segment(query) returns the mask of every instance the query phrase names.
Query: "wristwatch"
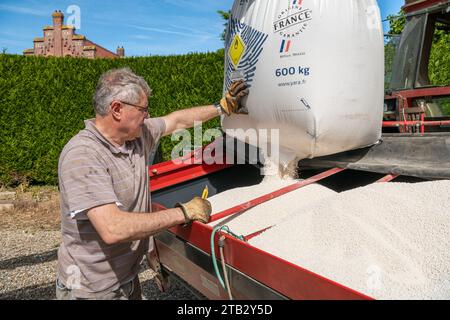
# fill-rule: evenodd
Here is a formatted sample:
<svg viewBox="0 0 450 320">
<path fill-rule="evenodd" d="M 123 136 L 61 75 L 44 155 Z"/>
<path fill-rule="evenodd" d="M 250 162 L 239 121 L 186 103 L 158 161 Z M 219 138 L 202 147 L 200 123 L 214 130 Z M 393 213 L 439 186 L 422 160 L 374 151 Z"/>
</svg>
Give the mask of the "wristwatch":
<svg viewBox="0 0 450 320">
<path fill-rule="evenodd" d="M 224 112 L 222 106 L 221 107 L 220 102 L 216 102 L 215 104 L 214 102 L 214 105 L 216 108 L 220 117 L 221 116 L 225 113 Z"/>
</svg>

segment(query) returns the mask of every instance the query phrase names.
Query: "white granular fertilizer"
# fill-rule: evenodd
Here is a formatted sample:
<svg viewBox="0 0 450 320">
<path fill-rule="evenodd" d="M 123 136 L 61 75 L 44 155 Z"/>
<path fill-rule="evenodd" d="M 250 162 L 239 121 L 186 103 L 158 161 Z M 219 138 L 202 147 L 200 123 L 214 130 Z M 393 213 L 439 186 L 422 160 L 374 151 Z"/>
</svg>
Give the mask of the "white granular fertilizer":
<svg viewBox="0 0 450 320">
<path fill-rule="evenodd" d="M 281 201 L 285 208 L 277 208 L 272 205 L 270 214 L 276 216 L 281 212 L 287 218 L 276 226 L 250 241 L 252 245 L 341 284 L 377 299 L 450 299 L 450 181 L 435 181 L 414 184 L 398 183 L 379 183 L 334 195 L 307 207 L 299 207 L 294 195 L 290 201 Z M 253 219 L 258 224 L 258 211 L 263 212 L 262 208 L 254 208 Z"/>
<path fill-rule="evenodd" d="M 320 199 L 336 194 L 336 192 L 318 184 L 313 184 L 296 190 L 250 209 L 241 214 L 235 215 L 221 219 L 209 224 L 213 226 L 219 224 L 226 225 L 235 233 L 241 235 L 247 235 L 275 225 L 293 213 L 293 209 L 298 209 L 308 205 Z M 222 211 L 272 192 L 300 181 L 288 178 L 283 180 L 277 176 L 267 176 L 260 184 L 248 187 L 237 188 L 229 190 L 208 198 L 212 205 L 213 211 L 213 215 Z"/>
</svg>

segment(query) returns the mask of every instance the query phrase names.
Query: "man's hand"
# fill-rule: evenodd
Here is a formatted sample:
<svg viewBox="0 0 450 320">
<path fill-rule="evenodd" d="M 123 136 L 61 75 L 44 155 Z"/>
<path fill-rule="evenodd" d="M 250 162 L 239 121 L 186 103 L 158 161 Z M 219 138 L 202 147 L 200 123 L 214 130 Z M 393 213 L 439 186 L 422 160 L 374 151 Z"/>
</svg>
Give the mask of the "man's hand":
<svg viewBox="0 0 450 320">
<path fill-rule="evenodd" d="M 242 80 L 237 81 L 233 82 L 223 98 L 220 101 L 220 105 L 225 113 L 229 116 L 233 113 L 240 114 L 245 114 L 249 113 L 242 107 L 242 99 L 247 96 L 249 92 L 247 84 Z"/>
<path fill-rule="evenodd" d="M 177 203 L 176 206 L 181 208 L 184 214 L 187 223 L 194 221 L 199 221 L 203 223 L 208 223 L 211 215 L 212 209 L 210 202 L 208 200 L 196 197 L 190 201 L 186 203 Z"/>
</svg>

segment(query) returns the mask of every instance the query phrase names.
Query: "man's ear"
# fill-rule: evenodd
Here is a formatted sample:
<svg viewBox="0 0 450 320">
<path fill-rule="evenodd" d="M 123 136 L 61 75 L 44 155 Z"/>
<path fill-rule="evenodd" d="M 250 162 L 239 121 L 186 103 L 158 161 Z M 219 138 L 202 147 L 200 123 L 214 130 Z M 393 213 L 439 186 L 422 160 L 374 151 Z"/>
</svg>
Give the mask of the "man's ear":
<svg viewBox="0 0 450 320">
<path fill-rule="evenodd" d="M 114 119 L 118 120 L 122 118 L 122 114 L 123 110 L 122 105 L 121 103 L 117 101 L 113 101 L 110 106 L 111 106 L 111 113 Z"/>
</svg>

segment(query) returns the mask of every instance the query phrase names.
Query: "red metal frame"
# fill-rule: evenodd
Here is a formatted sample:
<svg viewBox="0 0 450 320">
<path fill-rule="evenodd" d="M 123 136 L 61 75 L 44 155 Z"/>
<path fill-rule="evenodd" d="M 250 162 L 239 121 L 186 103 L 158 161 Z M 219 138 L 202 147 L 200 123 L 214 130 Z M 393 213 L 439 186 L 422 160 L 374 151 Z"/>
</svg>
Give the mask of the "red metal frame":
<svg viewBox="0 0 450 320">
<path fill-rule="evenodd" d="M 335 282 L 254 247 L 245 242 L 225 234 L 226 241 L 225 252 L 227 259 L 227 264 L 252 278 L 262 283 L 283 295 L 293 299 L 372 299 L 372 298 Z M 205 252 L 211 255 L 210 238 L 213 230 L 212 226 L 195 222 L 188 227 L 175 226 L 169 230 L 178 237 Z M 167 263 L 172 270 L 178 274 L 184 275 L 191 284 L 199 286 L 199 272 L 210 281 L 219 283 L 208 274 L 200 270 L 180 257 L 176 257 L 174 252 L 167 252 L 169 249 L 159 244 L 163 251 L 159 253 L 162 264 Z M 189 176 L 197 177 L 208 173 L 208 168 L 201 164 L 186 166 L 182 169 L 178 168 L 171 163 L 166 163 L 151 168 L 165 168 L 164 175 L 160 176 L 160 180 L 157 185 L 152 180 L 152 190 L 171 185 L 177 182 L 187 181 L 189 178 L 180 178 L 185 170 L 191 170 Z M 302 184 L 298 184 L 276 191 L 272 196 L 268 196 L 266 201 L 287 192 L 339 172 L 344 169 L 333 169 L 307 180 Z M 153 205 L 155 210 L 163 210 L 163 206 Z M 257 235 L 255 233 L 246 237 L 250 238 Z M 236 210 L 241 210 L 243 206 L 237 206 Z M 221 291 L 221 298 L 227 298 Z M 216 242 L 216 252 L 220 251 Z M 187 268 L 192 273 L 186 274 Z M 219 169 L 216 165 L 214 170 Z M 262 201 L 260 199 L 253 203 Z M 175 178 L 170 176 L 175 174 Z M 220 235 L 216 234 L 216 238 Z"/>
<path fill-rule="evenodd" d="M 265 228 L 256 232 L 250 234 L 246 236 L 244 236 L 245 241 L 247 242 L 251 239 L 257 236 L 258 236 L 264 232 L 270 229 L 275 226 L 272 226 Z"/>
<path fill-rule="evenodd" d="M 446 3 L 448 1 L 444 0 L 419 0 L 407 5 L 403 5 L 402 9 L 405 13 L 409 13 L 414 12 L 431 7 L 435 5 L 442 4 Z"/>
<path fill-rule="evenodd" d="M 384 183 L 389 182 L 397 178 L 400 175 L 396 175 L 391 174 L 387 175 L 375 182 L 380 183 Z"/>
<path fill-rule="evenodd" d="M 391 95 L 386 95 L 385 99 L 397 99 L 399 96 L 408 100 L 408 102 L 411 102 L 411 99 L 422 97 L 428 97 L 443 96 L 450 95 L 450 86 L 443 86 L 443 87 L 421 88 L 409 90 L 394 91 Z"/>
<path fill-rule="evenodd" d="M 431 126 L 439 126 L 450 125 L 450 120 L 443 120 L 441 121 L 383 121 L 383 127 L 388 127 L 409 126 L 424 126 L 422 127 Z"/>
<path fill-rule="evenodd" d="M 419 89 L 405 90 L 393 92 L 392 94 L 385 96 L 385 100 L 391 100 L 395 99 L 399 100 L 399 104 L 398 108 L 409 108 L 413 106 L 413 100 L 419 98 L 426 98 L 446 96 L 450 96 L 450 86 L 446 86 L 444 87 L 423 88 Z"/>
<path fill-rule="evenodd" d="M 197 178 L 218 171 L 222 170 L 231 166 L 230 164 L 217 164 L 207 165 L 203 163 L 199 165 L 200 164 L 193 164 L 186 166 L 171 163 L 161 166 L 151 166 L 150 171 L 156 169 L 160 169 L 165 173 L 154 173 L 150 175 L 151 179 L 151 186 L 150 188 L 152 192 L 177 184 Z"/>
<path fill-rule="evenodd" d="M 204 159 L 202 156 L 207 151 L 211 151 L 222 138 L 219 138 L 209 145 L 197 151 L 192 152 L 181 158 L 154 165 L 149 167 L 150 185 L 150 189 L 152 192 L 206 175 L 215 172 L 225 169 L 233 165 L 228 163 L 225 155 L 218 155 L 221 159 L 220 163 L 207 164 L 211 158 Z M 210 156 L 215 157 L 215 154 Z"/>
<path fill-rule="evenodd" d="M 450 86 L 443 87 L 423 88 L 418 89 L 397 91 L 385 97 L 385 100 L 390 100 L 394 99 L 398 100 L 398 104 L 397 109 L 400 114 L 400 110 L 407 109 L 413 107 L 413 103 L 414 99 L 420 98 L 424 98 L 446 96 L 450 96 Z M 402 128 L 403 132 L 407 126 L 420 126 L 420 132 L 423 133 L 425 132 L 425 126 L 437 126 L 446 124 L 450 124 L 445 122 L 425 121 L 425 115 L 421 113 L 421 121 L 383 121 L 383 127 L 398 127 Z"/>
<path fill-rule="evenodd" d="M 422 134 L 425 133 L 425 125 L 421 125 L 420 129 L 420 133 Z M 421 121 L 424 122 L 425 120 L 425 114 L 421 114 Z"/>
</svg>

